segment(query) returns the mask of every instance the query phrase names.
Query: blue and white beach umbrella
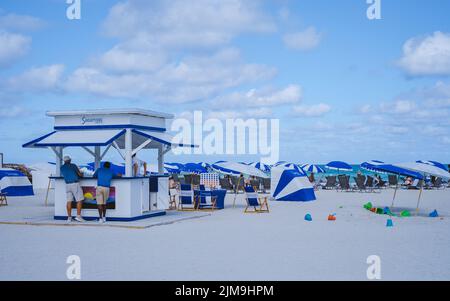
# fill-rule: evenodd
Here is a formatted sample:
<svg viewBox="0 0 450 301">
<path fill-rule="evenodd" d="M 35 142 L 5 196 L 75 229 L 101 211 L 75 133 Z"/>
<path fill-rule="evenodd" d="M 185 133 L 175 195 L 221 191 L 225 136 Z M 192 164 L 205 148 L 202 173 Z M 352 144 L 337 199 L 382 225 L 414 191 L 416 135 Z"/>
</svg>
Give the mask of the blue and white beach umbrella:
<svg viewBox="0 0 450 301">
<path fill-rule="evenodd" d="M 247 165 L 252 166 L 266 173 L 269 173 L 270 171 L 271 170 L 269 165 L 259 162 L 252 162 L 254 163 L 250 163 Z"/>
<path fill-rule="evenodd" d="M 312 173 L 325 173 L 327 172 L 323 168 L 318 165 L 312 164 L 304 164 L 300 166 L 304 171 Z"/>
<path fill-rule="evenodd" d="M 267 178 L 268 176 L 267 174 L 260 170 L 252 166 L 241 163 L 232 162 L 224 161 L 219 161 L 211 165 L 212 169 L 218 172 L 223 174 L 234 175 L 238 175 L 242 174 L 246 175 L 259 177 L 263 178 Z"/>
<path fill-rule="evenodd" d="M 305 174 L 304 170 L 300 167 L 300 165 L 292 163 L 284 162 L 286 161 L 282 161 L 277 163 L 272 167 L 281 167 L 285 169 L 286 170 L 294 170 L 301 173 Z"/>
<path fill-rule="evenodd" d="M 348 163 L 341 161 L 330 161 L 325 167 L 331 170 L 344 171 L 353 171 L 353 168 Z"/>
<path fill-rule="evenodd" d="M 189 173 L 201 174 L 202 173 L 207 173 L 207 169 L 204 167 L 199 163 L 187 163 L 183 165 L 182 172 Z"/>
<path fill-rule="evenodd" d="M 430 161 L 418 160 L 420 161 L 416 161 L 416 163 L 421 163 L 426 164 L 437 167 L 446 171 L 450 170 L 449 169 L 448 166 L 445 165 L 439 162 L 435 161 L 428 160 Z"/>
</svg>

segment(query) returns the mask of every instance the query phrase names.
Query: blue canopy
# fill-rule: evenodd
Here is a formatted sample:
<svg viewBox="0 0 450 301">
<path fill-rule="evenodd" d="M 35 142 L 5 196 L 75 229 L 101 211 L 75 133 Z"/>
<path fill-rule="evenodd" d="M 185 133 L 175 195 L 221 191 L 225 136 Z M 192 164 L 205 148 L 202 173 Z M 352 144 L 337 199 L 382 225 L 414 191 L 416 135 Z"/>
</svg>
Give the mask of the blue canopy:
<svg viewBox="0 0 450 301">
<path fill-rule="evenodd" d="M 332 170 L 345 171 L 351 171 L 354 169 L 348 163 L 341 161 L 330 161 L 325 167 Z"/>
<path fill-rule="evenodd" d="M 418 179 L 423 179 L 423 176 L 419 173 L 403 168 L 389 164 L 387 164 L 381 161 L 377 160 L 373 160 L 371 161 L 365 162 L 361 164 L 361 168 L 374 172 L 390 173 L 393 174 L 404 176 L 412 177 Z"/>
<path fill-rule="evenodd" d="M 288 201 L 305 202 L 312 201 L 316 199 L 313 186 L 312 185 L 304 173 L 298 172 L 294 170 L 285 169 L 281 166 L 272 168 L 271 186 L 273 187 L 272 194 L 275 200 L 280 201 Z"/>
</svg>

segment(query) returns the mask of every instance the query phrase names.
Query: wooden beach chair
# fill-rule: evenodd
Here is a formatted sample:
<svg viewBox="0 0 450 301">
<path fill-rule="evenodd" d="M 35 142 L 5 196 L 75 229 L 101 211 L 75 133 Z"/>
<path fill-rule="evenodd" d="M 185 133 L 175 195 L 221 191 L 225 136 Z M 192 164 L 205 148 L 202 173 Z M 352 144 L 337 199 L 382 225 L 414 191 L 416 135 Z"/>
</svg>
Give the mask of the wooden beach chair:
<svg viewBox="0 0 450 301">
<path fill-rule="evenodd" d="M 197 205 L 195 200 L 194 191 L 192 188 L 192 185 L 188 184 L 181 184 L 180 196 L 179 197 L 178 210 L 181 211 L 193 211 L 197 210 Z"/>
<path fill-rule="evenodd" d="M 7 206 L 8 204 L 7 199 L 7 195 L 6 193 L 0 192 L 0 206 Z"/>
<path fill-rule="evenodd" d="M 246 199 L 247 205 L 244 211 L 244 213 L 269 213 L 269 209 L 267 200 L 267 196 L 263 197 L 259 197 L 258 193 L 256 192 L 252 186 L 246 186 L 245 189 Z M 253 208 L 253 210 L 249 210 L 249 208 Z"/>
</svg>

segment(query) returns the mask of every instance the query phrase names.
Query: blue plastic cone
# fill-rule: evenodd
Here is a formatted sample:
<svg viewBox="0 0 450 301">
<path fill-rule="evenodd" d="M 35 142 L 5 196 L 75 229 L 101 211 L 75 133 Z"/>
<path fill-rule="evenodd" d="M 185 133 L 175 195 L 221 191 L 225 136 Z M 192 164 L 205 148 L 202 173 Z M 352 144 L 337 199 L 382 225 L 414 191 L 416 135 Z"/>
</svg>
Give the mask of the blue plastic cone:
<svg viewBox="0 0 450 301">
<path fill-rule="evenodd" d="M 306 214 L 304 219 L 307 221 L 312 221 L 312 216 L 310 214 Z"/>
</svg>

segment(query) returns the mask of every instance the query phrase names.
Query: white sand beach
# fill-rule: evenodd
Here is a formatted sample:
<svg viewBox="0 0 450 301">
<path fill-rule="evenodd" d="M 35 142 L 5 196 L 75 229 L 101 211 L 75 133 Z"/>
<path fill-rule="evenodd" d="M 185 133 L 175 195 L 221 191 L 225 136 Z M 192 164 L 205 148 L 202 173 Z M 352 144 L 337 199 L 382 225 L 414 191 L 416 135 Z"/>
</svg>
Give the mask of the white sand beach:
<svg viewBox="0 0 450 301">
<path fill-rule="evenodd" d="M 239 194 L 236 208 L 231 207 L 233 194 L 227 196 L 225 209 L 211 213 L 199 212 L 170 212 L 165 216 L 132 223 L 109 223 L 102 225 L 92 222 L 67 226 L 62 222 L 53 221 L 53 206 L 44 207 L 44 194 L 23 198 L 9 198 L 9 206 L 0 207 L 0 280 L 66 280 L 66 260 L 69 255 L 78 255 L 81 259 L 81 280 L 367 280 L 367 256 L 378 255 L 381 260 L 381 280 L 450 280 L 450 189 L 424 191 L 420 215 L 406 218 L 393 217 L 394 227 L 386 227 L 387 216 L 375 214 L 364 209 L 363 204 L 370 201 L 377 207 L 390 206 L 394 190 L 388 188 L 380 193 L 348 193 L 322 190 L 316 192 L 317 200 L 309 203 L 281 202 L 270 201 L 270 214 L 243 214 L 244 196 Z M 417 200 L 418 191 L 399 190 L 395 207 L 414 211 Z M 431 218 L 426 215 L 434 209 L 438 210 L 440 218 Z M 308 222 L 304 220 L 305 213 L 310 213 L 314 221 Z M 337 221 L 327 221 L 327 216 L 336 213 Z M 121 226 L 134 226 L 127 229 Z"/>
</svg>

